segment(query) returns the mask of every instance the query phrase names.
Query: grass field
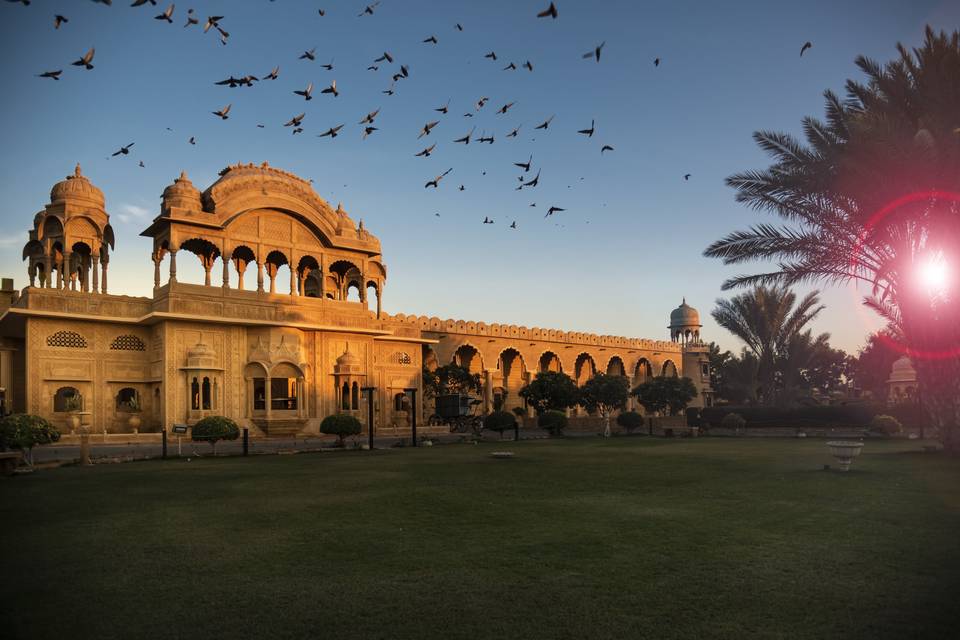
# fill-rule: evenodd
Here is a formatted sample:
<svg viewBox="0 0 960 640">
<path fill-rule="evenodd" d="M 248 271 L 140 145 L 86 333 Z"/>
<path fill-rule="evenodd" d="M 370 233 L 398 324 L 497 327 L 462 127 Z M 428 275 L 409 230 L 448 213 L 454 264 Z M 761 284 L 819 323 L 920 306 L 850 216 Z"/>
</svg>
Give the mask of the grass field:
<svg viewBox="0 0 960 640">
<path fill-rule="evenodd" d="M 0 636 L 46 638 L 236 638 L 259 637 L 378 638 L 949 638 L 960 628 L 960 461 L 921 452 L 914 441 L 869 442 L 848 475 L 820 470 L 829 460 L 822 441 L 779 440 L 599 438 L 379 451 L 146 462 L 44 471 L 0 482 L 3 570 L 0 582 Z M 492 460 L 486 454 L 507 446 L 517 454 L 514 460 Z"/>
</svg>

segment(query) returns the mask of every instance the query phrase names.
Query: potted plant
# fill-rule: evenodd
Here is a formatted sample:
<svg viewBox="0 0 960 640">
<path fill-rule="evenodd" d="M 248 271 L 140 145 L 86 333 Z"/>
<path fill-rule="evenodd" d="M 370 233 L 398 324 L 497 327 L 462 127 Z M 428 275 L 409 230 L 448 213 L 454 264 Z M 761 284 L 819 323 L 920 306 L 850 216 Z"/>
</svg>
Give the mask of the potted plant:
<svg viewBox="0 0 960 640">
<path fill-rule="evenodd" d="M 125 404 L 125 410 L 130 414 L 128 417 L 128 425 L 136 433 L 141 425 L 141 419 L 140 415 L 141 409 L 140 400 L 138 395 L 132 395 Z"/>
<path fill-rule="evenodd" d="M 75 394 L 66 398 L 64 403 L 65 409 L 68 414 L 67 421 L 72 433 L 75 433 L 77 429 L 81 426 L 81 418 L 80 413 L 82 410 L 82 400 L 79 394 Z"/>
</svg>

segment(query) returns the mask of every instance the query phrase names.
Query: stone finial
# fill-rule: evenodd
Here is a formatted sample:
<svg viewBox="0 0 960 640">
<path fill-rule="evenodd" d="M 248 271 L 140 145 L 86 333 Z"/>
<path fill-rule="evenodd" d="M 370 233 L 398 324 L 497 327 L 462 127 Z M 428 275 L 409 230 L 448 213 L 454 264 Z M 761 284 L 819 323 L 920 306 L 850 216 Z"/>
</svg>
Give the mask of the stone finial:
<svg viewBox="0 0 960 640">
<path fill-rule="evenodd" d="M 75 177 L 81 177 L 82 175 L 80 163 L 78 162 L 75 167 L 74 176 Z"/>
</svg>

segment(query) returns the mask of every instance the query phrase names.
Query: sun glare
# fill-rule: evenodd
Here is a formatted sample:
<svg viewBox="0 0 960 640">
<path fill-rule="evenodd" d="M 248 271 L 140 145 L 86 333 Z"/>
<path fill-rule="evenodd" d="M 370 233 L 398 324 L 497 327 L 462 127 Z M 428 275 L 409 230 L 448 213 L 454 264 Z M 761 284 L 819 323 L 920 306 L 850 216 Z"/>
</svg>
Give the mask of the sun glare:
<svg viewBox="0 0 960 640">
<path fill-rule="evenodd" d="M 941 295 L 945 293 L 950 283 L 950 266 L 944 257 L 942 253 L 938 253 L 923 260 L 920 264 L 918 275 L 921 284 L 929 291 L 931 295 Z"/>
</svg>

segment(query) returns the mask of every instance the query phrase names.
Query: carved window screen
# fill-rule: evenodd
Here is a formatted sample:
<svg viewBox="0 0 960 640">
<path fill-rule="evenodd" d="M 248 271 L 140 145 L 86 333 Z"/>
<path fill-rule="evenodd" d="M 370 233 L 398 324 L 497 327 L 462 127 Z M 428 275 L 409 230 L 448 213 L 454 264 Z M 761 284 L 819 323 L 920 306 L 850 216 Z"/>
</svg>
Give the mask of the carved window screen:
<svg viewBox="0 0 960 640">
<path fill-rule="evenodd" d="M 78 348 L 82 349 L 88 346 L 87 342 L 83 336 L 76 332 L 70 331 L 59 331 L 49 336 L 46 341 L 47 345 L 52 347 L 73 348 Z"/>
<path fill-rule="evenodd" d="M 139 337 L 132 335 L 120 335 L 114 339 L 110 346 L 110 350 L 131 351 L 145 351 L 145 344 Z"/>
</svg>

